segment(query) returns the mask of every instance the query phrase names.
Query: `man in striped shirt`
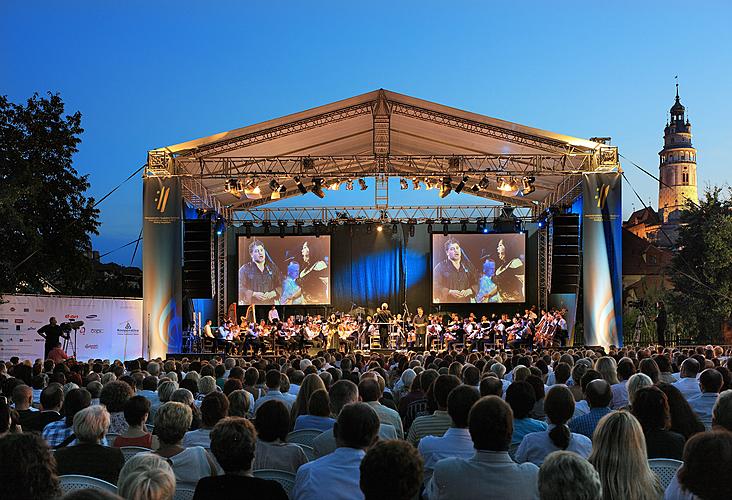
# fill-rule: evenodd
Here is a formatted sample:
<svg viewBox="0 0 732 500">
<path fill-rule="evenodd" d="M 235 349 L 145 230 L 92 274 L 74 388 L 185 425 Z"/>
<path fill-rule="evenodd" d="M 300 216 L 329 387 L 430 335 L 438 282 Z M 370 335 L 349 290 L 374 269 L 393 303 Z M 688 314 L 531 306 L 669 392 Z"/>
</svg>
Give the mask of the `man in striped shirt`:
<svg viewBox="0 0 732 500">
<path fill-rule="evenodd" d="M 447 411 L 447 401 L 450 391 L 461 384 L 459 378 L 453 375 L 439 375 L 435 381 L 432 388 L 434 398 L 438 407 L 436 411 L 431 415 L 422 416 L 415 419 L 408 432 L 407 441 L 416 447 L 421 439 L 426 436 L 443 436 L 448 429 L 452 426 L 452 420 Z"/>
</svg>

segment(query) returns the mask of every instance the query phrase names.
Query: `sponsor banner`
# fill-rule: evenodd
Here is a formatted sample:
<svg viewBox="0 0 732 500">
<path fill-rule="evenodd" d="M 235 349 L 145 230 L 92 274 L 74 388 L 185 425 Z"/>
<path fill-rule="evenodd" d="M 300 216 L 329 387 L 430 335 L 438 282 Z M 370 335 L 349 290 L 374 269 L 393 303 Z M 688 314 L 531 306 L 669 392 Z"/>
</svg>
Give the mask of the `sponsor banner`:
<svg viewBox="0 0 732 500">
<path fill-rule="evenodd" d="M 3 299 L 9 302 L 0 305 L 0 360 L 7 360 L 14 355 L 22 359 L 34 359 L 44 357 L 44 339 L 37 334 L 37 330 L 49 322 L 50 317 L 55 317 L 59 323 L 83 321 L 83 325 L 78 328 L 75 338 L 72 329 L 71 338 L 66 347 L 66 352 L 71 356 L 76 348 L 77 358 L 83 360 L 91 358 L 114 359 L 132 359 L 142 356 L 142 299 L 88 298 L 53 296 L 3 295 Z"/>
<path fill-rule="evenodd" d="M 617 173 L 584 173 L 583 178 L 583 251 L 584 332 L 584 341 L 585 345 L 622 346 L 622 250 L 621 175 Z"/>
</svg>

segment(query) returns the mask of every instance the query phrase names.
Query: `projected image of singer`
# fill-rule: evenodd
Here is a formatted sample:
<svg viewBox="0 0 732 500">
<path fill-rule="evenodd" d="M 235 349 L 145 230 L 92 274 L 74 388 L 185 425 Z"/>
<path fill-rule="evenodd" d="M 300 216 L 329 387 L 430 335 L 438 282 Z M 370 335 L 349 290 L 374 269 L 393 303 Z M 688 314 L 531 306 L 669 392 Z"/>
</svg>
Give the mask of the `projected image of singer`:
<svg viewBox="0 0 732 500">
<path fill-rule="evenodd" d="M 475 301 L 475 293 L 478 280 L 474 266 L 463 252 L 459 242 L 451 237 L 444 242 L 445 259 L 434 268 L 435 291 L 434 301 L 442 303 L 467 303 Z"/>
<path fill-rule="evenodd" d="M 273 304 L 281 294 L 282 278 L 279 269 L 270 258 L 262 241 L 255 239 L 249 245 L 249 253 L 251 260 L 242 266 L 239 271 L 239 304 Z"/>
<path fill-rule="evenodd" d="M 301 258 L 300 263 L 300 284 L 304 298 L 306 304 L 326 304 L 330 302 L 328 297 L 329 279 L 329 271 L 326 257 L 321 256 L 315 247 L 311 248 L 311 244 L 306 241 L 302 245 L 300 251 Z"/>
<path fill-rule="evenodd" d="M 498 259 L 496 263 L 497 267 L 492 280 L 497 287 L 497 290 L 502 302 L 521 302 L 525 301 L 524 292 L 525 266 L 517 250 L 512 245 L 513 241 L 507 238 L 503 238 L 498 241 L 497 250 Z"/>
</svg>

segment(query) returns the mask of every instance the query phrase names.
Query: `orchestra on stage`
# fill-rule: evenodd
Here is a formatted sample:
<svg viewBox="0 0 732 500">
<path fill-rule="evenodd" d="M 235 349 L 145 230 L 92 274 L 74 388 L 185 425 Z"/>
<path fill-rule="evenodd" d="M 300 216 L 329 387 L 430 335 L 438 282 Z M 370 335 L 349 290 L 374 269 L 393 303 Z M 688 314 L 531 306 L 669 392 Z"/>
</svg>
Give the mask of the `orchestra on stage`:
<svg viewBox="0 0 732 500">
<path fill-rule="evenodd" d="M 374 349 L 410 350 L 449 349 L 458 344 L 471 350 L 528 348 L 529 350 L 564 346 L 569 338 L 565 310 L 538 311 L 533 307 L 515 315 L 501 314 L 482 315 L 479 319 L 473 312 L 463 318 L 457 314 L 425 314 L 423 307 L 418 307 L 416 314 L 393 314 L 385 303 L 372 315 L 333 312 L 327 317 L 320 315 L 292 315 L 282 319 L 271 311 L 267 320 L 249 321 L 242 315 L 238 322 L 230 317 L 221 319 L 217 328 L 208 319 L 199 336 L 193 335 L 192 350 L 210 347 L 215 352 L 237 355 L 294 352 L 306 353 L 309 348 L 326 349 L 333 352 Z"/>
</svg>

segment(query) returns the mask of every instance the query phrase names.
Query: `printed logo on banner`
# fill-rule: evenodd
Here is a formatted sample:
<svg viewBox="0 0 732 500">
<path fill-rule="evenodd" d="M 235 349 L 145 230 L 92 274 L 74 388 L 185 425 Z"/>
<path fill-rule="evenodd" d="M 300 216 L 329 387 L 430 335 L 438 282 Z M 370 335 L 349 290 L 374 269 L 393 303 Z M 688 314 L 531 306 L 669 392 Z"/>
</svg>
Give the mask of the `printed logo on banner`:
<svg viewBox="0 0 732 500">
<path fill-rule="evenodd" d="M 23 324 L 24 320 L 22 319 L 15 319 L 14 322 L 16 324 Z"/>
<path fill-rule="evenodd" d="M 15 307 L 10 307 L 10 312 L 15 312 L 16 308 L 15 310 Z"/>
<path fill-rule="evenodd" d="M 99 317 L 95 314 L 91 314 L 84 317 L 87 319 L 93 319 Z"/>
<path fill-rule="evenodd" d="M 98 350 L 98 344 L 85 344 L 84 348 L 88 350 Z"/>
<path fill-rule="evenodd" d="M 164 187 L 157 191 L 158 198 L 155 199 L 157 209 L 160 213 L 164 213 L 166 208 L 170 192 L 170 187 Z"/>
<path fill-rule="evenodd" d="M 101 334 L 105 331 L 102 329 L 96 328 L 98 329 L 90 329 L 89 332 L 91 334 Z"/>
<path fill-rule="evenodd" d="M 79 317 L 79 315 L 73 314 L 67 314 L 63 317 L 66 319 L 78 319 Z"/>
<path fill-rule="evenodd" d="M 118 333 L 121 333 L 125 335 L 133 335 L 140 332 L 140 330 L 132 327 L 130 319 L 119 324 L 119 326 L 117 330 Z"/>
<path fill-rule="evenodd" d="M 31 319 L 29 323 L 34 324 L 44 324 L 44 322 L 39 320 Z"/>
<path fill-rule="evenodd" d="M 0 318 L 0 323 L 8 323 L 9 321 L 9 319 L 4 318 Z"/>
<path fill-rule="evenodd" d="M 29 308 L 25 308 L 24 307 L 23 312 L 30 312 L 30 309 Z"/>
<path fill-rule="evenodd" d="M 45 310 L 43 309 L 35 309 L 35 312 L 40 313 L 45 312 Z"/>
</svg>

